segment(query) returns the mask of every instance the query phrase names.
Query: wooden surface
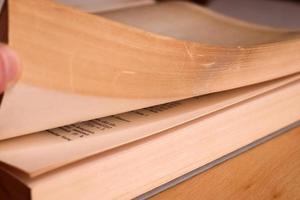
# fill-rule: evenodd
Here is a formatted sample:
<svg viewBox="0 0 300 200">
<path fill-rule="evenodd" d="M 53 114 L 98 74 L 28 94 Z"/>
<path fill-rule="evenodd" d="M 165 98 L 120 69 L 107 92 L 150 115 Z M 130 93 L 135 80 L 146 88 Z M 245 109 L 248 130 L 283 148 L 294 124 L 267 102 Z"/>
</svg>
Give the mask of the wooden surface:
<svg viewBox="0 0 300 200">
<path fill-rule="evenodd" d="M 211 169 L 188 180 L 176 186 L 153 197 L 152 200 L 179 199 L 207 199 L 205 200 L 241 199 L 300 199 L 300 127 L 299 127 L 266 143 Z"/>
</svg>

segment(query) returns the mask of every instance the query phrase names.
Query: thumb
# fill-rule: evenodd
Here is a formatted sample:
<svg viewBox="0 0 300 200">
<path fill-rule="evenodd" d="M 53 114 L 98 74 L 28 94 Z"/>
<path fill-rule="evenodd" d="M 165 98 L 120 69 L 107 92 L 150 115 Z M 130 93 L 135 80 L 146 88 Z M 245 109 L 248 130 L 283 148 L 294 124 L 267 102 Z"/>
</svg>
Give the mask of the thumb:
<svg viewBox="0 0 300 200">
<path fill-rule="evenodd" d="M 11 49 L 4 45 L 0 45 L 0 93 L 2 93 L 6 88 L 14 83 L 15 83 L 19 76 L 20 72 L 20 63 L 18 58 L 14 52 Z"/>
</svg>

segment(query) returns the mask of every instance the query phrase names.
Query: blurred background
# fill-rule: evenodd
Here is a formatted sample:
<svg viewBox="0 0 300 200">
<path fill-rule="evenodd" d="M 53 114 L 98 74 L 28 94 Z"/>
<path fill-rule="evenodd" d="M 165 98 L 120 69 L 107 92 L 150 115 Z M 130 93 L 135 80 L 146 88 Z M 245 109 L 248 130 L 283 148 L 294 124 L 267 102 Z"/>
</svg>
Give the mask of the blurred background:
<svg viewBox="0 0 300 200">
<path fill-rule="evenodd" d="M 300 1 L 278 0 L 211 0 L 209 1 L 200 1 L 200 3 L 204 3 L 208 7 L 223 14 L 242 19 L 248 21 L 261 24 L 277 27 L 300 29 Z"/>
<path fill-rule="evenodd" d="M 230 16 L 242 19 L 248 21 L 252 22 L 271 26 L 275 27 L 294 28 L 300 28 L 300 0 L 190 0 L 195 2 L 206 6 L 214 10 Z M 80 7 L 84 7 L 83 3 L 84 4 L 93 4 L 93 8 L 89 8 L 86 10 L 93 10 L 109 8 L 113 4 L 117 5 L 125 2 L 132 5 L 139 4 L 146 4 L 155 0 L 56 0 L 58 1 L 72 5 Z"/>
<path fill-rule="evenodd" d="M 294 28 L 300 29 L 300 0 L 233 0 L 193 0 L 196 2 L 226 15 L 252 22 L 271 26 L 275 27 Z M 149 3 L 155 0 L 55 0 L 57 1 L 77 7 L 79 7 L 91 11 L 95 10 L 110 9 L 113 4 L 117 5 L 121 2 L 125 2 L 134 5 L 134 4 Z M 92 8 L 88 7 L 87 4 L 91 4 L 94 6 Z M 0 0 L 0 4 L 1 6 L 4 0 Z"/>
</svg>

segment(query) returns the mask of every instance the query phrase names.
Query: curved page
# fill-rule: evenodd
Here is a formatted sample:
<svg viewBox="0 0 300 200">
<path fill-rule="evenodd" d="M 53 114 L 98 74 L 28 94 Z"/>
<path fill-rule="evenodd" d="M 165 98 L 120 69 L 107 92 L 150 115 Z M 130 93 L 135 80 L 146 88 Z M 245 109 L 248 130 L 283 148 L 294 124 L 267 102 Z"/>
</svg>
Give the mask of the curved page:
<svg viewBox="0 0 300 200">
<path fill-rule="evenodd" d="M 24 70 L 19 84 L 16 88 L 5 95 L 0 112 L 0 139 L 22 135 L 46 129 L 114 114 L 163 103 L 249 85 L 293 74 L 300 71 L 300 54 L 298 53 L 300 42 L 298 31 L 280 30 L 247 24 L 218 15 L 191 3 L 181 2 L 169 2 L 133 8 L 123 11 L 102 14 L 103 16 L 91 14 L 62 5 L 51 0 L 8 0 L 9 22 L 9 44 L 20 56 L 24 66 Z"/>
</svg>

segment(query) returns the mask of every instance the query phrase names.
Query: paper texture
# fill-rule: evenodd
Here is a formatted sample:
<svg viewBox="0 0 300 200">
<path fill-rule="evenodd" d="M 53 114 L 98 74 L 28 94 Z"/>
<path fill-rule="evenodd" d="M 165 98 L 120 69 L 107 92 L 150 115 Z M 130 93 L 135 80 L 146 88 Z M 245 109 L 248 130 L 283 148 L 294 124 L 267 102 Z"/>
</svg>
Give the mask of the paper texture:
<svg viewBox="0 0 300 200">
<path fill-rule="evenodd" d="M 67 164 L 87 157 L 149 136 L 171 128 L 203 116 L 254 97 L 299 79 L 299 75 L 294 76 L 243 88 L 220 93 L 212 94 L 158 106 L 143 109 L 131 112 L 80 123 L 55 129 L 0 142 L 0 160 L 22 170 L 32 176 L 38 175 Z"/>
</svg>

